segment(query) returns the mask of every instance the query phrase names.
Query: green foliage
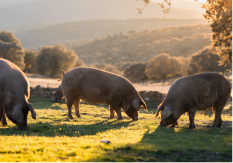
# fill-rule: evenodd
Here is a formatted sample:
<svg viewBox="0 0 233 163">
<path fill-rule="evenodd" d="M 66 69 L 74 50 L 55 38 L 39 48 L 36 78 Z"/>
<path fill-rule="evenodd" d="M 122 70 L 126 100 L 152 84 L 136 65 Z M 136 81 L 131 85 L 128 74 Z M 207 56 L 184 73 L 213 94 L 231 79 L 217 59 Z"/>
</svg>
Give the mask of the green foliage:
<svg viewBox="0 0 233 163">
<path fill-rule="evenodd" d="M 174 77 L 182 74 L 181 69 L 182 71 L 182 65 L 179 61 L 177 57 L 170 57 L 170 55 L 166 53 L 162 53 L 156 56 L 155 56 L 149 60 L 147 65 L 146 68 L 146 73 L 148 77 L 148 79 L 152 80 L 155 79 L 162 79 L 164 80 L 169 77 Z"/>
<path fill-rule="evenodd" d="M 129 67 L 124 70 L 124 76 L 131 81 L 135 82 L 139 82 L 148 80 L 148 78 L 145 72 L 146 68 L 146 64 L 144 63 L 135 63 L 133 64 Z"/>
<path fill-rule="evenodd" d="M 211 24 L 212 36 L 213 46 L 219 48 L 221 51 L 220 55 L 221 57 L 221 62 L 225 64 L 230 63 L 232 63 L 232 0 L 207 0 L 207 2 L 202 7 L 206 9 L 206 14 L 203 16 L 207 19 L 208 19 Z"/>
<path fill-rule="evenodd" d="M 38 53 L 37 51 L 29 50 L 25 50 L 25 58 L 24 56 L 25 67 L 24 72 L 30 73 L 34 73 L 36 69 L 36 60 Z"/>
<path fill-rule="evenodd" d="M 12 32 L 3 31 L 1 32 L 0 30 L 0 57 L 4 58 L 5 59 L 9 60 L 15 64 L 22 70 L 24 70 L 25 66 L 24 61 L 24 54 L 25 56 L 23 49 L 21 45 L 20 40 L 18 40 Z"/>
<path fill-rule="evenodd" d="M 227 69 L 231 69 L 231 65 L 229 64 L 225 65 L 219 65 L 220 59 L 220 58 L 215 48 L 208 47 L 204 49 L 203 49 L 196 53 L 192 55 L 191 62 L 190 60 L 189 67 L 189 74 L 191 74 L 203 72 L 209 71 L 216 72 L 223 72 L 227 70 Z"/>
<path fill-rule="evenodd" d="M 37 66 L 36 71 L 37 72 L 43 75 L 54 76 L 59 76 L 59 78 L 62 74 L 62 70 L 68 71 L 69 70 L 76 66 L 78 58 L 76 54 L 75 54 L 73 50 L 69 50 L 63 45 L 57 45 L 53 46 L 46 46 L 42 47 L 36 59 Z"/>
<path fill-rule="evenodd" d="M 114 73 L 120 75 L 122 75 L 122 72 L 118 70 L 119 69 L 115 66 L 107 63 L 98 63 L 94 65 L 94 67 L 99 69 Z"/>
<path fill-rule="evenodd" d="M 118 69 L 120 71 L 124 71 L 124 70 L 132 65 L 138 63 L 136 62 L 118 62 L 114 64 Z"/>
<path fill-rule="evenodd" d="M 172 56 L 189 56 L 194 53 L 198 51 L 206 46 L 211 44 L 210 35 L 210 28 L 205 25 L 196 25 L 198 26 L 193 26 L 173 27 L 160 29 L 150 30 L 146 30 L 138 32 L 134 31 L 130 31 L 127 33 L 122 32 L 114 35 L 80 44 L 75 44 L 70 46 L 83 61 L 87 64 L 93 65 L 97 63 L 104 63 L 115 64 L 119 62 L 146 62 L 153 57 L 161 53 L 168 53 Z"/>
<path fill-rule="evenodd" d="M 162 21 L 157 18 L 130 19 L 118 19 L 120 20 L 114 19 L 94 19 L 75 21 L 56 23 L 49 23 L 44 25 L 39 28 L 32 28 L 25 36 L 20 39 L 25 48 L 33 48 L 40 47 L 46 45 L 50 45 L 54 43 L 60 44 L 64 44 L 68 45 L 76 43 L 80 44 L 80 41 L 84 40 L 85 42 L 96 37 L 99 38 L 113 35 L 121 31 L 125 31 L 127 33 L 128 30 L 142 31 L 146 29 L 149 30 L 159 29 L 181 25 L 185 22 L 185 25 L 190 25 L 207 24 L 205 19 L 189 19 L 188 21 L 184 20 L 176 19 L 166 19 L 166 21 Z M 133 9 L 128 12 L 131 16 L 135 10 L 135 7 L 131 6 L 130 4 L 135 4 L 134 0 L 130 0 L 126 2 L 123 0 L 115 1 L 119 5 L 124 3 L 128 3 L 130 7 L 126 7 Z M 14 33 L 18 36 L 23 33 L 25 29 L 20 29 Z M 151 13 L 155 14 L 157 6 L 155 3 L 155 9 L 151 9 Z M 162 11 L 158 11 L 160 19 L 163 18 Z M 118 17 L 123 17 L 128 13 L 123 13 L 117 12 L 123 16 Z M 181 13 L 180 12 L 176 14 L 173 12 L 176 16 L 180 17 Z M 103 0 L 99 0 L 100 3 Z M 33 37 L 36 40 L 32 40 Z M 88 2 L 83 1 L 87 4 Z M 96 0 L 96 4 L 98 3 Z M 113 3 L 110 4 L 113 5 Z"/>
<path fill-rule="evenodd" d="M 223 124 L 221 128 L 213 128 L 207 127 L 213 122 L 214 116 L 205 116 L 204 112 L 198 111 L 195 118 L 196 129 L 192 130 L 187 129 L 189 125 L 188 114 L 182 115 L 179 121 L 179 126 L 174 128 L 164 128 L 159 126 L 160 117 L 154 119 L 154 115 L 156 111 L 156 107 L 148 108 L 148 112 L 141 110 L 139 114 L 139 121 L 133 121 L 127 117 L 123 111 L 122 113 L 124 120 L 109 119 L 109 110 L 107 105 L 93 105 L 81 104 L 80 107 L 81 118 L 68 119 L 66 105 L 57 103 L 52 103 L 51 99 L 35 97 L 31 97 L 29 100 L 34 107 L 37 114 L 37 119 L 33 120 L 29 114 L 28 119 L 28 125 L 31 130 L 23 131 L 18 131 L 16 125 L 9 121 L 7 127 L 0 126 L 1 141 L 0 146 L 0 161 L 7 162 L 54 162 L 58 161 L 67 162 L 93 162 L 118 161 L 123 162 L 130 161 L 135 162 L 140 161 L 144 162 L 148 161 L 171 162 L 181 161 L 188 162 L 212 162 L 216 161 L 221 162 L 225 161 L 232 162 L 232 116 L 230 112 L 224 111 L 222 113 Z M 106 144 L 99 142 L 102 140 L 109 140 L 111 144 Z"/>
</svg>

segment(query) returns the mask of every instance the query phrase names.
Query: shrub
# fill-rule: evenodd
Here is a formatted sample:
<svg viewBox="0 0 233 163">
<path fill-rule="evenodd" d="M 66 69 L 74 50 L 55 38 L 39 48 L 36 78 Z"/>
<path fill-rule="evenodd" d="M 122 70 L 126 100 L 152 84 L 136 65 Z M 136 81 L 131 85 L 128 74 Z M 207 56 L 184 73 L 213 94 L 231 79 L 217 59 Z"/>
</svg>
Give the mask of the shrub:
<svg viewBox="0 0 233 163">
<path fill-rule="evenodd" d="M 222 72 L 226 71 L 226 70 L 231 68 L 231 65 L 229 64 L 225 66 L 223 65 L 219 65 L 220 59 L 220 58 L 215 48 L 207 47 L 203 49 L 192 55 L 191 61 L 190 61 L 189 65 L 189 69 L 188 69 L 190 74 L 198 73 L 202 72 L 211 71 L 218 72 Z"/>
<path fill-rule="evenodd" d="M 119 69 L 115 66 L 111 64 L 105 63 L 98 63 L 94 65 L 94 67 L 99 69 L 107 71 L 120 75 L 122 75 L 122 72 L 118 70 Z"/>
<path fill-rule="evenodd" d="M 147 65 L 146 68 L 146 75 L 147 75 L 149 80 L 159 79 L 163 79 L 164 80 L 169 77 L 174 77 L 180 75 L 181 75 L 182 71 L 182 65 L 177 58 L 178 57 L 170 57 L 170 55 L 166 53 L 162 53 L 155 56 L 149 60 Z"/>
<path fill-rule="evenodd" d="M 131 66 L 133 64 L 138 63 L 136 62 L 118 62 L 114 64 L 118 69 L 119 71 L 123 71 L 127 68 Z"/>
<path fill-rule="evenodd" d="M 135 63 L 133 64 L 129 67 L 125 69 L 124 74 L 124 76 L 130 80 L 131 81 L 135 82 L 139 82 L 148 80 L 148 78 L 145 72 L 146 68 L 146 64 L 144 63 Z"/>
<path fill-rule="evenodd" d="M 5 59 L 9 60 L 14 63 L 22 70 L 24 70 L 25 65 L 24 62 L 24 56 L 25 54 L 21 45 L 20 40 L 18 40 L 12 32 L 0 31 L 0 57 L 4 58 Z"/>
<path fill-rule="evenodd" d="M 36 71 L 38 73 L 43 75 L 54 76 L 59 76 L 59 78 L 62 74 L 61 71 L 63 70 L 67 71 L 76 66 L 76 65 L 78 58 L 76 54 L 75 54 L 73 50 L 67 50 L 66 46 L 62 45 L 57 45 L 53 46 L 46 46 L 42 47 L 36 59 L 37 66 Z"/>
<path fill-rule="evenodd" d="M 29 50 L 25 50 L 25 58 L 24 56 L 25 67 L 24 72 L 30 73 L 34 73 L 36 69 L 36 58 L 38 54 L 38 53 L 37 51 Z"/>
</svg>

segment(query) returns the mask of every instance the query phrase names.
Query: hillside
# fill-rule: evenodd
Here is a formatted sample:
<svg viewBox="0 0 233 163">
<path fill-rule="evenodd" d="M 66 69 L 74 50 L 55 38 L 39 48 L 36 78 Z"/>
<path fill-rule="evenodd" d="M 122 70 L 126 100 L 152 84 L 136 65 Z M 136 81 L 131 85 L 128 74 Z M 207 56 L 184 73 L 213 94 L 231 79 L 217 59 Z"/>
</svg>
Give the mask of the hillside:
<svg viewBox="0 0 233 163">
<path fill-rule="evenodd" d="M 107 63 L 114 64 L 118 62 L 147 62 L 151 58 L 156 55 L 160 53 L 168 53 L 172 56 L 180 56 L 187 57 L 205 47 L 211 44 L 210 35 L 211 34 L 210 27 L 206 25 L 198 25 L 194 26 L 173 27 L 160 29 L 150 30 L 146 30 L 138 32 L 134 30 L 128 31 L 125 35 L 124 33 L 120 33 L 91 41 L 82 44 L 78 44 L 70 45 L 69 48 L 73 49 L 80 58 L 87 64 L 92 65 L 98 63 Z"/>
<path fill-rule="evenodd" d="M 64 44 L 79 42 L 84 40 L 97 38 L 104 37 L 115 34 L 121 32 L 125 33 L 130 30 L 142 31 L 143 30 L 151 30 L 161 28 L 172 27 L 176 27 L 184 25 L 189 25 L 206 24 L 206 20 L 198 19 L 183 20 L 175 19 L 157 20 L 159 19 L 140 19 L 118 20 L 114 20 L 107 19 L 103 20 L 98 20 L 78 21 L 62 23 L 57 23 L 42 27 L 38 28 L 33 28 L 27 31 L 21 30 L 23 31 L 16 31 L 15 34 L 21 41 L 22 45 L 26 48 L 30 48 L 37 47 L 45 45 Z M 22 33 L 26 32 L 26 34 Z"/>
</svg>

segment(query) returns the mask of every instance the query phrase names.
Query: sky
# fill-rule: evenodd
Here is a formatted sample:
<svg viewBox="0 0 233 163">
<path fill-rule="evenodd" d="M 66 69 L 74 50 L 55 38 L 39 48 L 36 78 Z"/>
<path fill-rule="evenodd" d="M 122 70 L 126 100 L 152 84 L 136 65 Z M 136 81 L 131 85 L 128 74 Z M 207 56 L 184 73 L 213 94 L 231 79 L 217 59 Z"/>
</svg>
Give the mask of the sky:
<svg viewBox="0 0 233 163">
<path fill-rule="evenodd" d="M 172 6 L 170 7 L 179 8 L 191 10 L 195 10 L 197 8 L 201 8 L 202 4 L 201 6 L 201 3 L 205 3 L 207 1 L 205 0 L 171 0 L 171 2 Z M 150 0 L 153 2 L 158 3 L 160 2 L 161 3 L 165 1 L 163 0 Z"/>
</svg>

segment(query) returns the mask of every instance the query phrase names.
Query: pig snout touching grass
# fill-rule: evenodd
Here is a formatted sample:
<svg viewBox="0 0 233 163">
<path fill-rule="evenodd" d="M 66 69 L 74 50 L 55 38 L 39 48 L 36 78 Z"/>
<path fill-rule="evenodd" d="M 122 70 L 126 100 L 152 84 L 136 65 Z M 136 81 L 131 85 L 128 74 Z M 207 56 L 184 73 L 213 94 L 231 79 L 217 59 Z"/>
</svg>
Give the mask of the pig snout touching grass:
<svg viewBox="0 0 233 163">
<path fill-rule="evenodd" d="M 28 80 L 26 76 L 16 65 L 9 61 L 4 59 L 0 59 L 0 119 L 2 120 L 3 126 L 7 124 L 5 115 L 14 123 L 17 125 L 20 130 L 26 130 L 27 128 L 27 120 L 28 112 L 30 111 L 33 119 L 36 119 L 36 114 L 32 106 L 28 101 L 30 94 L 30 89 Z"/>
<path fill-rule="evenodd" d="M 114 110 L 117 114 L 118 120 L 123 119 L 121 113 L 121 107 L 127 115 L 134 120 L 138 120 L 138 112 L 142 106 L 146 111 L 147 108 L 145 103 L 140 96 L 131 83 L 125 78 L 115 74 L 97 69 L 93 68 L 82 67 L 79 67 L 72 69 L 65 74 L 64 74 L 61 85 L 64 96 L 65 96 L 68 109 L 68 114 L 69 118 L 73 118 L 71 112 L 72 105 L 74 105 L 76 117 L 80 117 L 79 108 L 79 103 L 80 99 L 90 102 L 95 103 L 103 103 L 109 105 L 110 113 L 110 118 L 114 118 Z"/>
<path fill-rule="evenodd" d="M 231 86 L 228 80 L 223 76 L 217 73 L 211 72 L 205 72 L 207 73 L 202 73 L 181 78 L 175 81 L 171 86 L 164 100 L 158 108 L 157 112 L 155 117 L 157 117 L 160 111 L 162 111 L 161 116 L 161 120 L 160 125 L 165 126 L 172 125 L 173 127 L 178 124 L 177 121 L 183 113 L 188 112 L 189 114 L 190 125 L 189 128 L 191 129 L 195 128 L 194 120 L 195 114 L 197 110 L 205 110 L 208 108 L 214 107 L 215 113 L 215 118 L 212 127 L 221 127 L 222 121 L 221 116 L 221 112 L 226 104 L 230 96 L 231 90 Z"/>
</svg>

